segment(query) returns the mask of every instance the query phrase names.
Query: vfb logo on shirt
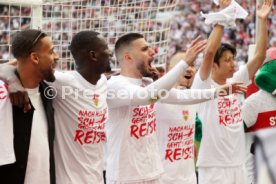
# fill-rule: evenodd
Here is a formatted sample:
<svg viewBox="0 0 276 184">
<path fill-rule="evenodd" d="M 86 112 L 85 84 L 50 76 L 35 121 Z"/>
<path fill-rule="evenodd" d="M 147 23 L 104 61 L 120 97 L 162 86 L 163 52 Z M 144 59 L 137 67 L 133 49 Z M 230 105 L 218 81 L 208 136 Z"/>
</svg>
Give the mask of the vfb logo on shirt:
<svg viewBox="0 0 276 184">
<path fill-rule="evenodd" d="M 101 95 L 95 94 L 92 96 L 92 100 L 95 106 L 97 107 L 99 103 L 99 96 Z"/>
<path fill-rule="evenodd" d="M 183 110 L 182 113 L 184 121 L 187 121 L 189 117 L 189 111 L 185 110 Z"/>
</svg>

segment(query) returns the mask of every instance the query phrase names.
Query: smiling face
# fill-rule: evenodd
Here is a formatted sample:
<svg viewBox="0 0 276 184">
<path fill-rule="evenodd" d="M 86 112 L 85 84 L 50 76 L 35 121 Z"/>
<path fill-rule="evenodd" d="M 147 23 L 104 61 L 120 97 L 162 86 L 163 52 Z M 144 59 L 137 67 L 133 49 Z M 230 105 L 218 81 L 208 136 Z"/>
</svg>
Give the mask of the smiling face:
<svg viewBox="0 0 276 184">
<path fill-rule="evenodd" d="M 190 88 L 192 85 L 194 79 L 195 73 L 196 71 L 195 66 L 189 66 L 184 74 L 180 77 L 178 82 L 179 86 L 182 86 L 186 88 Z"/>
<path fill-rule="evenodd" d="M 40 40 L 40 46 L 31 54 L 34 54 L 35 58 L 37 58 L 37 70 L 42 80 L 45 80 L 49 82 L 53 82 L 55 81 L 54 70 L 56 66 L 57 62 L 58 58 L 59 59 L 58 55 L 54 52 L 54 50 L 52 42 L 49 37 L 45 37 Z"/>
<path fill-rule="evenodd" d="M 193 66 L 189 66 L 185 72 L 180 77 L 177 83 L 177 86 L 181 87 L 190 88 L 193 82 L 196 71 L 196 69 L 194 65 Z M 167 69 L 168 71 L 172 69 L 176 65 L 185 57 L 185 53 L 184 52 L 180 52 L 178 53 L 177 53 L 171 58 L 167 64 Z"/>
<path fill-rule="evenodd" d="M 154 59 L 155 52 L 154 51 L 145 40 L 144 38 L 139 38 L 141 39 L 134 40 L 131 44 L 131 49 L 129 50 L 129 54 L 132 60 L 136 66 L 136 68 L 140 74 L 140 75 L 144 77 L 148 77 L 152 76 L 154 70 L 153 69 L 151 65 Z"/>
</svg>

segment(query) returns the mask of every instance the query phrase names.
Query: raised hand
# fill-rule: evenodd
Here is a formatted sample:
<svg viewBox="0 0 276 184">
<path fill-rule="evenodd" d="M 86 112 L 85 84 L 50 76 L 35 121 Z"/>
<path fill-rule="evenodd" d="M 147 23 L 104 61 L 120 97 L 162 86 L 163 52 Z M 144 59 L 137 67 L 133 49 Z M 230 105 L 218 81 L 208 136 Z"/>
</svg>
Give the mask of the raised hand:
<svg viewBox="0 0 276 184">
<path fill-rule="evenodd" d="M 202 40 L 200 39 L 202 38 L 198 37 L 194 40 L 193 40 L 191 44 L 187 50 L 186 53 L 185 57 L 182 59 L 189 65 L 193 65 L 195 60 L 200 52 L 201 52 L 206 48 L 207 40 Z"/>
<path fill-rule="evenodd" d="M 273 2 L 273 0 L 264 0 L 263 4 L 262 5 L 258 4 L 257 6 L 256 13 L 258 17 L 258 18 L 263 19 L 267 19 L 268 15 L 270 12 L 272 8 Z"/>
<path fill-rule="evenodd" d="M 220 9 L 223 9 L 227 7 L 231 4 L 232 0 L 219 0 L 219 3 Z"/>
<path fill-rule="evenodd" d="M 247 88 L 243 86 L 242 87 L 243 83 L 241 82 L 234 82 L 232 83 L 226 84 L 219 87 L 216 91 L 216 96 L 227 96 L 235 93 L 238 94 L 242 94 L 246 92 Z"/>
</svg>

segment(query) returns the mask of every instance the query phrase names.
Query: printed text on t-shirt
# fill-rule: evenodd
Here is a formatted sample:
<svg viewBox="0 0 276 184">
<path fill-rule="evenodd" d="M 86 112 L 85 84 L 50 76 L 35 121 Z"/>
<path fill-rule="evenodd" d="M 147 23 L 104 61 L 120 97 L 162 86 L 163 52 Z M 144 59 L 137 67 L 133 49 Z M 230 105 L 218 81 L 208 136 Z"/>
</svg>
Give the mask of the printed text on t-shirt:
<svg viewBox="0 0 276 184">
<path fill-rule="evenodd" d="M 193 125 L 183 125 L 185 126 L 170 127 L 169 130 L 168 134 L 167 147 L 165 151 L 165 160 L 172 162 L 183 159 L 185 160 L 194 158 L 194 132 L 195 126 Z"/>
<path fill-rule="evenodd" d="M 101 111 L 94 111 L 80 110 L 78 114 L 78 128 L 76 131 L 74 141 L 75 141 L 82 145 L 85 144 L 98 143 L 103 141 L 104 143 L 106 140 L 105 125 L 107 117 L 107 108 L 106 108 Z"/>
<path fill-rule="evenodd" d="M 219 118 L 219 122 L 221 125 L 228 126 L 234 125 L 239 123 L 242 122 L 241 113 L 241 108 L 238 99 L 234 97 L 234 98 L 223 97 L 218 99 L 218 104 Z"/>
<path fill-rule="evenodd" d="M 150 104 L 152 105 L 142 106 L 140 106 L 133 108 L 132 113 L 132 121 L 130 129 L 130 137 L 133 137 L 137 139 L 144 137 L 153 133 L 156 131 L 156 120 L 154 108 L 154 104 Z"/>
</svg>

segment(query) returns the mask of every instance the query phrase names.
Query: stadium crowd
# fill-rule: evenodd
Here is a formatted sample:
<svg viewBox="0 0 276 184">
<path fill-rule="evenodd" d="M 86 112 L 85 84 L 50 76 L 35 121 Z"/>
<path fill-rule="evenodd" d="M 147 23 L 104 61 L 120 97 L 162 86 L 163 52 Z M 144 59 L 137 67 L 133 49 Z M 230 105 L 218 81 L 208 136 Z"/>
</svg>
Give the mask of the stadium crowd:
<svg viewBox="0 0 276 184">
<path fill-rule="evenodd" d="M 93 28 L 102 33 L 105 37 L 109 38 L 108 42 L 112 47 L 117 39 L 122 33 L 134 30 L 147 33 L 145 36 L 155 47 L 158 46 L 160 53 L 164 53 L 166 45 L 158 44 L 163 42 L 168 36 L 168 32 L 164 23 L 157 23 L 152 20 L 134 23 L 128 22 L 129 26 L 124 26 L 127 24 L 123 21 L 132 21 L 138 19 L 144 20 L 147 16 L 155 16 L 154 12 L 150 12 L 142 8 L 150 6 L 157 6 L 158 1 L 153 1 L 153 4 L 145 3 L 141 3 L 143 1 L 135 1 L 140 3 L 140 7 L 139 14 L 132 14 L 128 12 L 134 12 L 130 8 L 123 11 L 115 7 L 111 8 L 107 8 L 105 4 L 115 2 L 103 1 L 104 4 L 94 4 L 87 0 L 87 4 L 83 3 L 81 7 L 75 6 L 71 18 L 72 6 L 67 4 L 53 6 L 47 5 L 43 5 L 43 17 L 47 20 L 50 18 L 56 18 L 57 22 L 53 23 L 49 22 L 43 25 L 43 30 L 55 32 L 52 36 L 55 45 L 61 45 L 59 49 L 61 58 L 69 58 L 70 54 L 67 47 L 71 38 L 69 34 L 70 26 L 74 30 Z M 176 8 L 176 14 L 171 21 L 171 29 L 169 33 L 169 44 L 168 57 L 179 50 L 185 50 L 184 46 L 198 35 L 208 36 L 211 31 L 211 27 L 206 25 L 203 19 L 200 15 L 201 11 L 205 13 L 215 9 L 216 5 L 208 0 L 196 1 L 188 1 L 180 0 Z M 0 5 L 0 61 L 4 61 L 8 60 L 10 56 L 9 52 L 10 36 L 12 37 L 14 31 L 30 27 L 31 13 L 31 9 L 27 7 Z M 223 39 L 228 41 L 238 49 L 236 60 L 240 65 L 247 61 L 247 51 L 250 44 L 254 43 L 255 35 L 255 14 L 256 0 L 250 0 L 244 1 L 238 0 L 239 4 L 248 11 L 249 14 L 246 19 L 237 21 L 237 30 L 227 29 L 225 30 Z M 269 46 L 276 46 L 276 9 L 273 9 L 269 19 L 269 35 L 270 39 Z M 103 14 L 107 14 L 106 21 L 97 21 L 97 18 Z M 165 3 L 165 1 L 160 1 L 159 7 L 171 5 Z M 87 8 L 85 11 L 82 7 L 102 6 L 104 8 Z M 71 23 L 68 19 L 76 19 Z M 122 21 L 114 21 L 119 18 Z M 154 31 L 159 29 L 160 32 Z M 109 19 L 115 19 L 111 21 Z"/>
</svg>

